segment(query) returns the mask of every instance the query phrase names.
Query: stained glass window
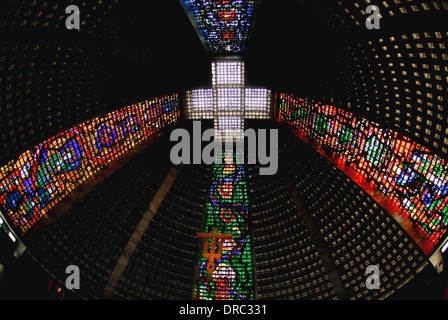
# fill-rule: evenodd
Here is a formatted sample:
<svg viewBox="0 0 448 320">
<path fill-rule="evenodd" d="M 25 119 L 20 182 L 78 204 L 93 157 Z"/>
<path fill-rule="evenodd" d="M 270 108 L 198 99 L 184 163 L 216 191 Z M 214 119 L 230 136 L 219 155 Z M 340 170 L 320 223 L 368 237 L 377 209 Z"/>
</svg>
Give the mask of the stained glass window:
<svg viewBox="0 0 448 320">
<path fill-rule="evenodd" d="M 183 0 L 184 5 L 200 35 L 206 45 L 212 53 L 240 53 L 245 50 L 246 44 L 254 18 L 254 11 L 258 2 L 254 0 Z"/>
<path fill-rule="evenodd" d="M 78 186 L 105 166 L 149 137 L 158 130 L 177 120 L 180 114 L 178 104 L 178 95 L 160 97 L 152 101 L 147 101 L 112 112 L 102 117 L 95 118 L 71 128 L 37 145 L 32 150 L 28 150 L 12 161 L 0 168 L 0 204 L 14 225 L 24 233 L 32 226 L 64 197 Z"/>
<path fill-rule="evenodd" d="M 222 259 L 217 260 L 215 272 L 210 276 L 207 270 L 208 259 L 203 257 L 205 250 L 201 252 L 199 263 L 200 270 L 197 297 L 201 300 L 254 300 L 254 278 L 253 261 L 251 249 L 251 240 L 248 223 L 248 212 L 249 202 L 245 177 L 245 170 L 243 165 L 238 165 L 234 155 L 232 160 L 223 161 L 223 164 L 215 164 L 213 181 L 208 202 L 206 207 L 207 211 L 205 233 L 212 233 L 215 228 L 219 234 L 231 234 L 233 239 L 224 239 L 222 249 Z"/>
<path fill-rule="evenodd" d="M 301 99 L 288 94 L 281 94 L 279 112 L 280 120 L 298 130 L 302 135 L 312 139 L 324 147 L 330 150 L 348 165 L 371 182 L 406 213 L 419 227 L 433 244 L 437 244 L 447 232 L 448 222 L 448 165 L 445 160 L 434 154 L 429 150 L 394 131 L 381 127 L 377 124 L 337 108 Z"/>
</svg>

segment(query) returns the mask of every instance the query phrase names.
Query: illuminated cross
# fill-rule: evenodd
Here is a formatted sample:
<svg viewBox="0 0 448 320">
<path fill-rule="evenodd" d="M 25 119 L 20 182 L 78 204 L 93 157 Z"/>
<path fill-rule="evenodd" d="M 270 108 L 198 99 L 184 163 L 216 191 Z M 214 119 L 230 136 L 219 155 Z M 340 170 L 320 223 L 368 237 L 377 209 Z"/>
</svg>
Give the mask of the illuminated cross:
<svg viewBox="0 0 448 320">
<path fill-rule="evenodd" d="M 229 239 L 233 238 L 233 234 L 218 234 L 216 228 L 214 228 L 212 233 L 197 233 L 198 238 L 203 238 L 212 239 L 211 246 L 208 240 L 205 241 L 203 245 L 204 251 L 204 258 L 209 260 L 207 267 L 208 275 L 212 275 L 216 269 L 215 260 L 222 258 L 223 239 Z M 218 243 L 218 250 L 216 253 L 216 246 Z"/>
<path fill-rule="evenodd" d="M 201 120 L 214 119 L 215 138 L 221 139 L 233 138 L 234 141 L 239 140 L 244 138 L 244 119 L 272 119 L 272 107 L 271 94 L 270 90 L 265 89 L 245 88 L 245 73 L 244 62 L 241 58 L 232 56 L 215 58 L 212 62 L 212 89 L 199 89 L 186 92 L 186 119 Z"/>
</svg>

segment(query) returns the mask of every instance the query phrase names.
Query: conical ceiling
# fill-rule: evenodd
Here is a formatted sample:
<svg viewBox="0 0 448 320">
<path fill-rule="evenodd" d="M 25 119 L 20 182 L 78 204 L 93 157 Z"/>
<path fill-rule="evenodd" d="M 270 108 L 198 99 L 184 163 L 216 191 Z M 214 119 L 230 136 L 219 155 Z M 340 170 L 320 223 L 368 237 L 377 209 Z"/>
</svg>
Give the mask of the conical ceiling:
<svg viewBox="0 0 448 320">
<path fill-rule="evenodd" d="M 364 31 L 365 1 L 336 1 L 264 1 L 258 11 L 256 29 L 247 48 L 257 1 L 199 1 L 183 1 L 205 46 L 211 54 L 244 54 L 250 82 L 269 87 L 279 93 L 290 92 L 328 103 L 403 134 L 445 158 L 448 152 L 446 97 L 448 79 L 446 18 L 448 10 L 447 1 L 383 1 L 379 4 L 384 20 L 380 31 Z M 0 105 L 2 148 L 1 162 L 5 164 L 25 150 L 78 123 L 124 106 L 128 102 L 153 97 L 172 90 L 180 92 L 208 83 L 209 60 L 179 2 L 137 2 L 133 0 L 79 4 L 85 18 L 80 33 L 67 33 L 63 24 L 63 5 L 12 0 L 2 3 L 0 30 L 4 36 L 1 44 Z M 254 167 L 248 169 L 248 186 L 253 204 L 252 213 L 259 299 L 334 299 L 337 290 L 329 278 L 337 270 L 348 297 L 355 299 L 383 299 L 396 292 L 411 291 L 407 282 L 423 276 L 421 270 L 435 272 L 413 240 L 370 196 L 305 144 L 291 138 L 282 140 L 280 172 L 275 179 L 259 178 Z M 30 241 L 29 250 L 54 278 L 64 282 L 66 265 L 75 263 L 82 266 L 86 281 L 79 295 L 85 298 L 101 298 L 105 283 L 125 244 L 168 169 L 168 162 L 151 162 L 167 154 L 168 144 L 159 150 L 153 146 L 82 199 L 38 241 Z M 192 276 L 197 256 L 196 236 L 210 181 L 210 169 L 192 166 L 185 169 L 144 238 L 118 288 L 116 299 L 188 299 L 191 295 Z M 387 273 L 378 292 L 365 289 L 365 269 L 371 262 Z M 308 234 L 307 218 L 314 219 L 318 242 Z M 29 267 L 19 277 L 28 281 Z M 239 14 L 240 23 L 234 24 L 233 16 Z M 335 265 L 324 264 L 330 256 Z M 424 184 L 417 182 L 416 190 Z"/>
</svg>

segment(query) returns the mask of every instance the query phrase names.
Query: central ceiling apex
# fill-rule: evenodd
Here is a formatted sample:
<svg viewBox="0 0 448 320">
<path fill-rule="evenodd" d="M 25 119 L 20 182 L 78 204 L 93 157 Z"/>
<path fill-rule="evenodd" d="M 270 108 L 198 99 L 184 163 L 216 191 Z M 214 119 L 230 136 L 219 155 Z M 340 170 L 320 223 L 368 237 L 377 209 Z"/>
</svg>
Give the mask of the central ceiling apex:
<svg viewBox="0 0 448 320">
<path fill-rule="evenodd" d="M 181 0 L 182 3 L 206 48 L 213 54 L 239 54 L 245 51 L 247 42 L 254 23 L 255 15 L 255 10 L 259 3 L 259 0 Z"/>
</svg>

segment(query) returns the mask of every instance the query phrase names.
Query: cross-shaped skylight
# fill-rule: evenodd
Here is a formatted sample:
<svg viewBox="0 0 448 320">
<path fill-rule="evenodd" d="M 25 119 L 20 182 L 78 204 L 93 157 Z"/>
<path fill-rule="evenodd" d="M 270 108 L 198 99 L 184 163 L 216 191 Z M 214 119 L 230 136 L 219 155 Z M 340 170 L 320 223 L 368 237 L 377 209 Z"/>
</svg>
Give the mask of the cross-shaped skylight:
<svg viewBox="0 0 448 320">
<path fill-rule="evenodd" d="M 245 88 L 245 70 L 244 61 L 237 57 L 223 57 L 212 60 L 212 89 L 202 89 L 187 91 L 186 96 L 186 115 L 187 119 L 199 120 L 214 119 L 215 138 L 238 140 L 244 138 L 244 119 L 268 119 L 272 118 L 272 111 L 271 92 L 267 89 Z"/>
</svg>

